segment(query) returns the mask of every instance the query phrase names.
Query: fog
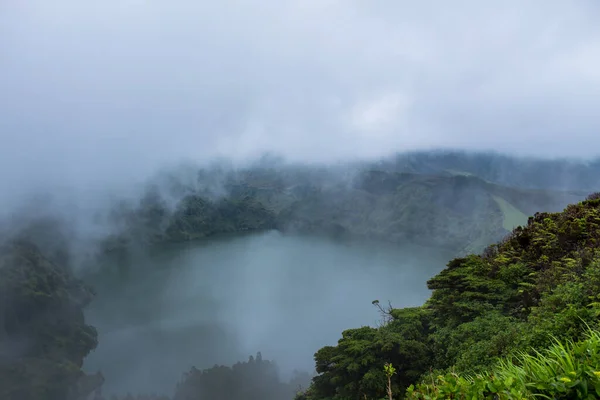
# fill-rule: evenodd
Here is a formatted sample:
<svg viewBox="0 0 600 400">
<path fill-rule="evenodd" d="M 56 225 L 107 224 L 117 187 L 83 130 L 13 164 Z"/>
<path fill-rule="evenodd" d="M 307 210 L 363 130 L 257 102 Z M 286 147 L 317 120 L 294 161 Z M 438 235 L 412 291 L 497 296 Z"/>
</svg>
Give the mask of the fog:
<svg viewBox="0 0 600 400">
<path fill-rule="evenodd" d="M 597 156 L 600 95 L 600 4 L 595 0 L 568 2 L 555 0 L 507 1 L 491 4 L 473 0 L 434 2 L 331 0 L 231 0 L 211 1 L 110 0 L 91 2 L 72 0 L 0 0 L 0 235 L 12 235 L 42 217 L 52 217 L 50 224 L 67 240 L 73 268 L 85 276 L 88 257 L 98 252 L 98 242 L 124 228 L 108 217 L 118 204 L 139 202 L 150 181 L 158 185 L 163 199 L 172 209 L 182 197 L 166 188 L 172 177 L 195 190 L 205 190 L 213 199 L 223 195 L 221 176 L 213 170 L 213 181 L 197 183 L 197 169 L 218 162 L 226 171 L 247 166 L 267 152 L 297 165 L 338 165 L 339 181 L 351 181 L 351 162 L 379 159 L 401 151 L 425 149 L 497 150 L 511 155 L 587 159 Z M 113 390 L 152 388 L 167 392 L 180 373 L 193 364 L 231 363 L 260 350 L 288 373 L 294 368 L 312 368 L 311 356 L 321 345 L 334 342 L 343 329 L 374 322 L 377 316 L 370 302 L 377 298 L 402 306 L 421 304 L 427 296 L 424 281 L 442 267 L 450 256 L 434 252 L 341 244 L 309 238 L 281 237 L 272 233 L 239 239 L 230 239 L 159 255 L 140 254 L 128 263 L 135 269 L 127 280 L 98 281 L 99 295 L 89 311 L 90 321 L 100 329 L 100 347 L 88 359 L 86 369 L 102 368 Z M 49 248 L 57 244 L 46 237 L 41 241 Z M 123 360 L 123 348 L 131 349 L 131 356 Z M 150 274 L 146 282 L 138 274 Z"/>
<path fill-rule="evenodd" d="M 441 250 L 410 246 L 342 242 L 324 238 L 283 235 L 276 231 L 249 236 L 221 238 L 202 243 L 171 246 L 159 251 L 133 256 L 125 265 L 131 270 L 126 279 L 106 278 L 97 285 L 98 295 L 88 312 L 89 321 L 99 329 L 99 348 L 87 358 L 85 368 L 91 371 L 102 369 L 107 380 L 103 393 L 140 390 L 170 393 L 181 374 L 192 366 L 208 368 L 216 364 L 231 364 L 259 351 L 266 357 L 276 361 L 284 378 L 288 379 L 294 369 L 314 371 L 312 354 L 322 346 L 335 344 L 343 330 L 364 325 L 376 325 L 381 317 L 371 302 L 376 299 L 398 306 L 418 306 L 430 295 L 424 282 L 443 267 L 450 254 Z"/>
<path fill-rule="evenodd" d="M 196 161 L 221 156 L 242 160 L 270 149 L 298 162 L 378 157 L 396 151 L 436 147 L 482 149 L 541 156 L 590 157 L 596 155 L 600 118 L 596 112 L 600 97 L 600 28 L 597 21 L 600 5 L 596 0 L 569 2 L 554 0 L 506 1 L 489 4 L 473 0 L 447 2 L 369 1 L 273 1 L 110 0 L 97 2 L 29 0 L 25 2 L 8 0 L 0 3 L 0 163 L 2 189 L 12 193 L 45 185 L 101 187 L 143 178 L 158 166 L 187 159 Z"/>
<path fill-rule="evenodd" d="M 248 1 L 242 0 L 206 1 L 110 0 L 97 2 L 26 0 L 0 2 L 0 166 L 1 214 L 38 212 L 38 202 L 24 210 L 31 196 L 52 194 L 54 211 L 73 217 L 73 210 L 94 210 L 120 198 L 138 196 L 145 181 L 159 170 L 179 168 L 180 164 L 206 165 L 221 157 L 235 166 L 245 165 L 269 150 L 292 162 L 331 163 L 361 159 L 374 159 L 400 151 L 435 148 L 491 149 L 515 155 L 587 158 L 597 156 L 600 117 L 596 111 L 600 101 L 600 28 L 596 20 L 600 6 L 595 0 L 572 2 L 535 0 L 525 3 L 515 0 L 492 4 L 466 0 L 451 3 L 392 1 Z"/>
</svg>

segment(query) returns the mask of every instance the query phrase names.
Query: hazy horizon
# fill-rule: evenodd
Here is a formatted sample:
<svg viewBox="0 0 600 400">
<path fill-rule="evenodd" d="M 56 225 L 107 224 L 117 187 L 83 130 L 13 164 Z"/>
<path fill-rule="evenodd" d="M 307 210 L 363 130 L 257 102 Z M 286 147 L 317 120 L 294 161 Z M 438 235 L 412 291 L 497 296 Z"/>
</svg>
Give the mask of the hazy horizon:
<svg viewBox="0 0 600 400">
<path fill-rule="evenodd" d="M 587 158 L 598 156 L 600 84 L 600 27 L 596 22 L 600 4 L 595 1 L 566 2 L 537 0 L 525 3 L 514 0 L 492 4 L 468 0 L 450 3 L 391 1 L 252 1 L 231 0 L 212 2 L 139 0 L 94 2 L 33 0 L 25 2 L 7 1 L 0 3 L 0 130 L 4 144 L 0 148 L 0 178 L 5 190 L 27 192 L 45 185 L 72 185 L 89 190 L 142 180 L 164 166 L 182 162 L 205 163 L 219 156 L 243 162 L 270 150 L 294 162 L 325 162 L 376 158 L 408 150 L 442 148 L 498 151 L 514 155 Z"/>
<path fill-rule="evenodd" d="M 109 0 L 90 2 L 75 0 L 0 0 L 0 205 L 0 235 L 2 239 L 39 220 L 49 217 L 39 235 L 49 248 L 63 246 L 77 275 L 86 272 L 84 258 L 99 251 L 102 239 L 127 230 L 129 219 L 110 216 L 117 207 L 136 209 L 152 183 L 171 209 L 191 190 L 169 193 L 170 180 L 221 197 L 225 172 L 250 165 L 264 157 L 289 165 L 333 167 L 324 173 L 339 176 L 338 186 L 347 185 L 356 165 L 414 151 L 446 151 L 483 152 L 522 158 L 600 163 L 600 1 L 567 2 L 556 0 L 486 2 L 465 0 L 451 2 L 372 0 L 232 0 L 210 1 L 176 0 Z M 132 375 L 112 377 L 114 387 L 143 391 L 142 382 L 163 366 L 138 367 L 145 359 L 174 368 L 155 388 L 186 370 L 177 369 L 197 355 L 218 362 L 217 352 L 228 361 L 260 351 L 283 364 L 288 373 L 297 359 L 303 368 L 319 345 L 368 318 L 371 299 L 399 299 L 397 306 L 416 305 L 428 296 L 424 280 L 446 264 L 441 261 L 426 272 L 418 269 L 443 246 L 417 256 L 362 248 L 340 249 L 324 241 L 310 242 L 266 234 L 250 236 L 227 249 L 222 242 L 190 258 L 165 261 L 174 271 L 161 282 L 161 296 L 148 300 L 156 306 L 156 320 L 139 325 L 157 336 L 138 339 L 126 328 L 101 318 L 99 309 L 120 306 L 108 300 L 119 294 L 125 318 L 154 311 L 127 297 L 127 290 L 100 293 L 89 314 L 100 326 L 100 345 L 90 364 L 105 368 L 129 346 L 136 349 L 139 360 L 125 360 L 119 373 Z M 425 190 L 389 200 L 389 209 L 375 210 L 370 193 L 333 203 L 331 210 L 361 204 L 364 215 L 346 217 L 367 224 L 373 211 L 383 226 L 388 211 L 411 202 L 447 204 Z M 229 331 L 217 331 L 198 353 L 185 350 L 198 342 L 177 342 L 178 334 L 164 333 L 164 327 L 207 320 L 216 330 L 228 316 Z M 498 232 L 509 213 L 526 220 L 526 215 L 507 200 L 494 207 L 495 196 L 481 189 L 481 218 L 496 217 Z M 559 186 L 573 178 L 569 166 L 547 174 Z M 302 342 L 313 331 L 288 315 L 294 312 L 320 327 L 320 333 Z M 452 215 L 443 239 L 477 224 L 460 225 Z M 207 182 L 198 182 L 199 167 L 222 165 Z M 172 339 L 173 353 L 144 351 Z M 307 293 L 297 282 L 319 286 L 320 293 Z M 251 306 L 261 325 L 240 309 Z M 419 224 L 424 216 L 403 208 Z M 245 286 L 242 278 L 257 285 L 258 294 Z M 447 193 L 469 194 L 449 184 Z M 352 307 L 335 314 L 348 297 Z M 421 213 L 433 220 L 445 210 L 429 215 L 429 207 Z M 537 204 L 550 204 L 550 190 Z M 185 301 L 205 301 L 198 309 Z M 146 300 L 141 283 L 136 294 Z M 590 187 L 600 183 L 583 176 Z M 379 274 L 374 278 L 368 273 L 369 265 Z M 181 261 L 182 271 L 176 272 L 176 260 Z M 290 341 L 302 344 L 289 350 Z"/>
</svg>

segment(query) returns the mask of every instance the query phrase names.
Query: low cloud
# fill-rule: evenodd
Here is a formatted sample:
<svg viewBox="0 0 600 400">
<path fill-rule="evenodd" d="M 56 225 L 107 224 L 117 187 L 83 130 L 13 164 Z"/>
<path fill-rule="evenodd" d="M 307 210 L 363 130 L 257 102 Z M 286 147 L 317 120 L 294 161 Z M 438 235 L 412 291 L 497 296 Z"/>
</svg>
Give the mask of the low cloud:
<svg viewBox="0 0 600 400">
<path fill-rule="evenodd" d="M 397 151 L 437 147 L 495 150 L 527 155 L 583 157 L 596 156 L 598 145 L 600 86 L 600 26 L 596 23 L 600 5 L 595 1 L 508 1 L 491 4 L 474 1 L 434 2 L 332 0 L 276 1 L 105 0 L 96 2 L 31 0 L 26 2 L 4 1 L 0 7 L 0 128 L 3 141 L 0 150 L 0 177 L 6 191 L 61 185 L 101 187 L 144 177 L 161 165 L 186 160 L 201 162 L 220 155 L 241 161 L 270 150 L 297 161 L 325 161 L 382 156 Z"/>
</svg>

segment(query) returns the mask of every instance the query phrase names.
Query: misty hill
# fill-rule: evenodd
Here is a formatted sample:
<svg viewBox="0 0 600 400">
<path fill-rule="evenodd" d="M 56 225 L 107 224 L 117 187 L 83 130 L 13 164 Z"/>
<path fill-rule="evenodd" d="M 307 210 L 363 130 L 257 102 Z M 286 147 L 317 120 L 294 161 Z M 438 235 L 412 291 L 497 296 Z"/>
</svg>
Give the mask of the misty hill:
<svg viewBox="0 0 600 400">
<path fill-rule="evenodd" d="M 526 188 L 561 190 L 584 190 L 590 192 L 596 191 L 600 186 L 600 159 L 586 161 L 570 159 L 545 159 L 516 157 L 500 154 L 487 152 L 447 151 L 419 151 L 407 153 L 402 153 L 377 163 L 378 167 L 387 171 L 450 176 L 455 175 L 473 175 L 488 181 L 508 186 Z"/>
<path fill-rule="evenodd" d="M 351 187 L 330 187 L 319 190 L 305 191 L 305 195 L 288 207 L 280 212 L 278 222 L 283 229 L 315 233 L 324 232 L 341 233 L 397 243 L 408 242 L 460 250 L 479 250 L 500 238 L 517 225 L 526 223 L 526 218 L 538 209 L 559 210 L 569 203 L 581 199 L 579 195 L 570 193 L 516 189 L 488 183 L 476 177 L 454 176 L 440 176 L 389 172 L 370 170 L 358 174 Z"/>
<path fill-rule="evenodd" d="M 338 167 L 297 166 L 267 163 L 242 169 L 222 168 L 195 170 L 184 178 L 177 174 L 153 180 L 139 200 L 115 204 L 107 218 L 114 234 L 103 240 L 104 250 L 114 251 L 138 244 L 154 245 L 275 229 L 285 232 L 387 241 L 396 244 L 417 243 L 464 253 L 482 249 L 520 225 L 507 240 L 489 248 L 480 256 L 471 255 L 451 261 L 447 269 L 428 282 L 434 294 L 424 307 L 385 311 L 384 327 L 345 331 L 339 345 L 326 347 L 317 353 L 317 375 L 306 397 L 317 399 L 335 398 L 335 393 L 381 393 L 381 363 L 391 361 L 403 372 L 397 376 L 394 390 L 400 391 L 416 381 L 430 368 L 466 370 L 490 367 L 497 358 L 515 349 L 546 346 L 548 332 L 564 337 L 581 338 L 582 327 L 575 317 L 589 322 L 596 311 L 589 298 L 597 293 L 595 272 L 598 200 L 593 200 L 568 207 L 562 214 L 539 213 L 528 219 L 537 210 L 555 211 L 584 197 L 578 192 L 510 187 L 465 172 L 439 173 L 398 172 L 372 163 Z M 81 369 L 85 357 L 97 344 L 96 330 L 85 322 L 83 311 L 94 293 L 72 274 L 79 265 L 68 250 L 77 236 L 60 217 L 34 220 L 20 234 L 21 240 L 10 240 L 0 250 L 0 384 L 2 399 L 79 399 L 99 388 L 105 378 L 101 375 L 86 375 Z M 240 371 L 257 371 L 244 363 L 232 368 L 219 366 L 206 370 L 191 370 L 177 392 L 217 390 L 211 382 L 238 380 Z M 161 292 L 130 290 L 130 295 L 156 307 L 149 312 L 169 311 Z M 292 393 L 290 384 L 273 378 L 271 364 L 266 364 L 258 378 L 268 382 L 273 393 Z M 372 269 L 369 287 L 383 289 L 377 269 Z M 182 302 L 176 305 L 186 311 L 214 305 Z M 328 283 L 339 290 L 344 272 L 337 271 Z M 215 285 L 207 274 L 202 291 Z M 138 307 L 132 297 L 120 308 Z M 210 269 L 200 264 L 198 270 L 205 273 Z M 396 282 L 387 282 L 396 289 L 402 287 Z M 249 395 L 242 387 L 239 396 Z M 142 272 L 150 276 L 150 267 Z M 187 294 L 179 288 L 183 300 Z"/>
<path fill-rule="evenodd" d="M 456 251 L 480 251 L 487 245 L 501 238 L 515 226 L 526 223 L 528 216 L 540 209 L 558 211 L 568 204 L 582 199 L 585 193 L 515 188 L 491 183 L 476 176 L 456 175 L 435 175 L 388 171 L 364 167 L 347 169 L 342 173 L 334 168 L 281 166 L 273 167 L 258 167 L 226 172 L 200 171 L 191 183 L 183 185 L 173 177 L 167 185 L 152 185 L 138 204 L 123 205 L 120 209 L 115 209 L 112 218 L 120 224 L 121 231 L 105 243 L 106 248 L 115 249 L 132 242 L 155 243 L 193 240 L 221 234 L 277 229 L 286 232 L 359 238 L 400 243 L 408 242 L 452 249 Z M 165 199 L 179 197 L 174 203 Z"/>
<path fill-rule="evenodd" d="M 400 396 L 411 384 L 422 382 L 407 398 L 463 398 L 467 392 L 479 398 L 493 398 L 502 391 L 504 398 L 533 398 L 534 394 L 556 399 L 596 398 L 594 390 L 600 383 L 597 371 L 599 356 L 597 351 L 598 333 L 588 336 L 589 329 L 600 330 L 598 317 L 600 311 L 600 195 L 594 195 L 581 203 L 570 205 L 561 213 L 536 213 L 524 227 L 519 227 L 503 240 L 489 247 L 480 255 L 471 255 L 451 260 L 443 271 L 428 281 L 432 296 L 422 307 L 399 309 L 382 307 L 376 302 L 382 313 L 382 327 L 364 327 L 345 330 L 336 346 L 325 346 L 314 355 L 318 374 L 309 389 L 297 398 L 306 400 L 382 398 L 386 395 L 385 363 L 392 363 L 397 370 L 392 380 L 392 391 Z M 497 365 L 498 359 L 516 353 L 537 355 L 536 370 L 525 376 L 520 375 L 519 366 Z M 563 347 L 555 345 L 549 355 L 534 352 L 555 344 L 555 339 L 563 341 L 588 340 L 580 345 Z M 497 380 L 490 373 L 474 380 L 468 376 L 490 369 L 505 374 L 503 380 Z"/>
<path fill-rule="evenodd" d="M 382 309 L 384 322 L 380 328 L 364 327 L 345 331 L 337 346 L 327 346 L 316 352 L 316 375 L 310 388 L 299 398 L 318 399 L 381 397 L 384 393 L 385 383 L 381 365 L 391 361 L 400 371 L 394 379 L 394 391 L 400 393 L 432 368 L 443 372 L 449 368 L 465 372 L 481 370 L 493 365 L 497 358 L 516 350 L 549 346 L 548 333 L 563 338 L 582 339 L 586 324 L 597 325 L 598 244 L 600 240 L 600 200 L 594 198 L 568 207 L 561 213 L 537 213 L 498 245 L 489 246 L 481 255 L 471 255 L 450 261 L 447 268 L 427 283 L 434 293 L 424 306 L 404 309 Z M 103 375 L 86 375 L 81 369 L 84 357 L 97 345 L 96 330 L 85 322 L 83 311 L 94 293 L 74 276 L 71 270 L 57 262 L 61 254 L 48 258 L 27 239 L 7 242 L 1 249 L 0 284 L 2 327 L 0 341 L 0 382 L 4 399 L 81 400 L 102 386 Z M 131 214 L 139 221 L 166 220 L 164 232 L 168 232 L 173 218 L 189 218 L 209 230 L 206 237 L 218 233 L 214 228 L 215 221 L 225 224 L 234 221 L 227 229 L 239 229 L 247 216 L 265 215 L 261 219 L 281 224 L 281 213 L 294 206 L 280 201 L 293 192 L 303 201 L 310 198 L 331 200 L 327 193 L 355 193 L 376 198 L 396 195 L 405 184 L 414 192 L 423 186 L 422 193 L 433 193 L 459 201 L 488 196 L 504 211 L 524 207 L 520 201 L 545 203 L 551 192 L 506 188 L 471 177 L 445 177 L 365 171 L 344 184 L 324 178 L 318 190 L 283 185 L 277 190 L 270 189 L 261 175 L 261 187 L 253 179 L 236 177 L 235 186 L 228 188 L 231 197 L 184 197 L 192 203 L 179 203 L 173 212 L 164 197 L 147 194 L 145 206 Z M 294 381 L 286 383 L 274 378 L 272 363 L 256 369 L 250 360 L 230 367 L 217 366 L 204 370 L 192 369 L 175 392 L 175 396 L 193 397 L 200 392 L 222 393 L 247 372 L 264 385 L 247 385 L 245 378 L 236 383 L 237 396 L 260 396 L 266 391 L 285 400 L 295 387 Z M 199 219 L 208 209 L 216 219 Z M 450 201 L 441 207 L 459 207 Z M 179 240 L 160 235 L 159 240 Z M 258 212 L 242 212 L 258 206 Z"/>
<path fill-rule="evenodd" d="M 80 281 L 74 278 L 71 271 L 50 261 L 42 255 L 36 246 L 25 240 L 15 240 L 4 244 L 0 249 L 0 398 L 7 400 L 24 400 L 53 399 L 81 400 L 100 387 L 103 382 L 102 375 L 85 375 L 81 369 L 84 358 L 97 346 L 97 336 L 95 328 L 85 324 L 83 309 L 92 299 L 94 293 Z"/>
</svg>

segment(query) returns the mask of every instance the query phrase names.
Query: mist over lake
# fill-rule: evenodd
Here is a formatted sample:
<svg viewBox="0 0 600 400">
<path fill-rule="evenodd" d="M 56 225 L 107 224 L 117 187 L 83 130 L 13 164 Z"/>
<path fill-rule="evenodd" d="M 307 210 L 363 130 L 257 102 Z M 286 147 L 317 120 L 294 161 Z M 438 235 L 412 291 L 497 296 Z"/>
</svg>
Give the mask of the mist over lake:
<svg viewBox="0 0 600 400">
<path fill-rule="evenodd" d="M 530 373 L 508 379 L 495 368 L 499 358 L 550 348 L 549 337 L 568 343 L 580 341 L 591 326 L 598 334 L 593 347 L 600 350 L 600 115 L 600 23 L 600 1 L 435 2 L 286 0 L 242 1 L 54 0 L 0 1 L 0 400 L 301 400 L 434 399 L 437 395 L 473 398 L 493 397 L 502 392 L 522 398 L 536 397 L 543 386 L 545 398 L 575 398 L 565 387 L 567 380 L 583 399 L 591 389 L 600 394 L 600 351 L 584 367 L 546 374 L 552 382 L 531 379 Z M 483 373 L 487 377 L 458 395 L 453 381 Z"/>
<path fill-rule="evenodd" d="M 375 325 L 380 317 L 371 302 L 376 299 L 401 307 L 421 305 L 429 295 L 425 281 L 443 268 L 450 255 L 448 251 L 411 245 L 399 246 L 368 242 L 350 242 L 317 237 L 283 235 L 273 231 L 249 236 L 224 237 L 199 242 L 166 246 L 132 255 L 119 266 L 121 272 L 95 279 L 97 296 L 87 313 L 90 323 L 98 328 L 100 346 L 86 359 L 85 368 L 91 371 L 101 369 L 108 380 L 103 392 L 126 392 L 129 388 L 144 387 L 148 391 L 171 393 L 182 372 L 193 366 L 203 369 L 218 364 L 231 364 L 259 351 L 266 357 L 276 360 L 285 378 L 295 369 L 313 372 L 313 350 L 336 342 L 340 332 L 349 326 Z"/>
</svg>

